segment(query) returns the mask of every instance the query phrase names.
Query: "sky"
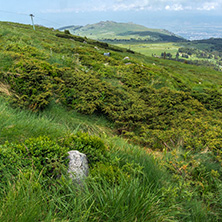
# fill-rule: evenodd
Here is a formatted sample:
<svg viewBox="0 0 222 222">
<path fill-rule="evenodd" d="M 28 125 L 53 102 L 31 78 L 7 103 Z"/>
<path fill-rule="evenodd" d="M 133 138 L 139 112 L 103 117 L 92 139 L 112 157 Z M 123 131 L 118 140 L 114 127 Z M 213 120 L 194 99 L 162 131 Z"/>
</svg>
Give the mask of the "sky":
<svg viewBox="0 0 222 222">
<path fill-rule="evenodd" d="M 58 28 L 70 25 L 83 25 L 97 23 L 95 22 L 110 20 L 118 22 L 132 22 L 152 28 L 164 28 L 178 33 L 183 31 L 188 32 L 192 30 L 193 32 L 198 29 L 201 33 L 200 27 L 208 29 L 214 26 L 222 38 L 222 0 L 77 0 L 28 0 L 0 0 L 0 21 L 9 21 L 30 24 L 31 20 L 29 14 L 34 14 L 34 22 L 43 26 Z"/>
</svg>

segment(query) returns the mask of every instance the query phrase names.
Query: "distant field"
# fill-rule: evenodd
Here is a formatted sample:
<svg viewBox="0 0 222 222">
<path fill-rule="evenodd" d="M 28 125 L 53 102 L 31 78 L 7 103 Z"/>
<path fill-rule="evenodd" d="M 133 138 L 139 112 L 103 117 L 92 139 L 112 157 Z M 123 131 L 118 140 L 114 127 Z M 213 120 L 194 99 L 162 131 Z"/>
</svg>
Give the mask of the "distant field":
<svg viewBox="0 0 222 222">
<path fill-rule="evenodd" d="M 172 59 L 176 59 L 176 55 L 178 51 L 178 49 L 183 48 L 195 48 L 204 54 L 208 54 L 209 55 L 205 57 L 201 57 L 194 53 L 191 55 L 189 55 L 185 53 L 179 53 L 177 59 L 181 59 L 183 61 L 185 60 L 195 62 L 193 63 L 201 65 L 210 66 L 215 66 L 216 69 L 221 71 L 222 69 L 222 63 L 220 62 L 222 58 L 217 55 L 221 54 L 217 52 L 213 54 L 209 58 L 210 53 L 205 50 L 208 50 L 211 45 L 202 43 L 203 44 L 197 44 L 191 45 L 189 42 L 188 44 L 183 42 L 179 43 L 170 42 L 168 43 L 137 43 L 133 42 L 130 44 L 115 44 L 116 46 L 129 49 L 147 56 L 161 57 L 161 54 L 165 52 L 166 54 L 170 53 L 172 55 Z M 187 58 L 182 55 L 183 54 L 184 54 L 188 56 Z"/>
<path fill-rule="evenodd" d="M 181 46 L 180 44 L 176 43 L 143 43 L 139 44 L 133 44 L 129 45 L 125 44 L 114 44 L 120 47 L 126 48 L 130 48 L 132 50 L 136 52 L 138 52 L 147 56 L 151 56 L 153 55 L 160 56 L 162 52 L 170 53 L 175 57 L 178 50 Z"/>
</svg>

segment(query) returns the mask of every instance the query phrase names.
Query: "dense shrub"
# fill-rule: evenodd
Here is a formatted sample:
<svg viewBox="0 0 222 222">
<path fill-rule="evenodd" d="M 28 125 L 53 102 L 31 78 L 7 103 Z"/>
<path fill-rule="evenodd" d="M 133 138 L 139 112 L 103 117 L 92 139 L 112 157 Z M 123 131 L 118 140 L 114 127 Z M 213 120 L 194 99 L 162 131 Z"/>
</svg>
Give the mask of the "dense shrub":
<svg viewBox="0 0 222 222">
<path fill-rule="evenodd" d="M 24 108 L 22 107 L 28 108 L 34 111 L 41 110 L 45 108 L 49 103 L 53 94 L 53 79 L 52 77 L 56 75 L 56 71 L 48 63 L 44 62 L 40 62 L 33 60 L 31 61 L 25 60 L 19 62 L 11 69 L 11 73 L 7 74 L 6 79 L 10 84 L 15 93 L 13 95 L 13 100 L 19 107 Z"/>
<path fill-rule="evenodd" d="M 56 34 L 56 36 L 61 38 L 72 39 L 79 42 L 84 42 L 85 40 L 83 37 L 75 36 L 72 35 L 72 36 L 68 33 L 65 32 L 64 34 L 62 33 Z"/>
<path fill-rule="evenodd" d="M 64 33 L 67 34 L 71 34 L 69 30 L 64 30 Z"/>
<path fill-rule="evenodd" d="M 195 201 L 196 198 L 200 198 L 203 202 L 207 203 L 207 207 L 208 206 L 202 214 L 203 219 L 210 217 L 212 221 L 220 221 L 222 216 L 221 211 L 221 185 L 222 175 L 221 164 L 215 158 L 214 154 L 210 151 L 206 151 L 198 154 L 191 151 L 184 151 L 181 149 L 174 150 L 164 154 L 166 155 L 163 159 L 162 163 L 173 175 L 173 179 L 178 185 L 178 197 L 182 199 L 184 198 L 188 203 Z M 185 209 L 188 205 L 184 205 Z M 210 205 L 213 208 L 209 208 Z M 190 213 L 194 215 L 194 212 Z"/>
<path fill-rule="evenodd" d="M 6 143 L 0 147 L 0 162 L 1 180 L 7 180 L 10 175 L 16 176 L 19 171 L 28 171 L 33 168 L 37 173 L 41 173 L 43 176 L 54 177 L 60 175 L 62 171 L 64 166 L 67 162 L 67 148 L 62 147 L 57 144 L 53 141 L 46 137 L 39 137 L 37 138 L 31 138 L 20 144 L 18 143 Z"/>
<path fill-rule="evenodd" d="M 97 78 L 91 73 L 77 72 L 78 73 L 71 71 L 73 70 L 66 70 L 65 72 L 61 74 L 60 78 L 65 80 L 63 85 L 61 85 L 60 92 L 59 96 L 62 102 L 69 107 L 70 107 L 77 110 L 82 113 L 89 114 L 91 114 L 98 110 L 99 107 L 102 102 L 103 94 L 104 91 L 107 90 L 107 84 L 104 83 Z"/>
<path fill-rule="evenodd" d="M 85 154 L 86 154 L 88 161 L 90 166 L 94 166 L 97 162 L 106 162 L 108 157 L 107 154 L 108 156 L 107 148 L 102 140 L 99 137 L 93 136 L 88 135 L 90 134 L 78 132 L 77 134 L 72 134 L 60 140 L 60 144 L 66 147 L 70 149 L 68 150 L 77 150 Z"/>
<path fill-rule="evenodd" d="M 192 92 L 192 96 L 201 102 L 206 108 L 210 110 L 214 110 L 214 109 L 222 111 L 222 93 L 215 89 L 211 89 L 205 88 L 202 92 L 200 91 L 194 91 Z"/>
</svg>

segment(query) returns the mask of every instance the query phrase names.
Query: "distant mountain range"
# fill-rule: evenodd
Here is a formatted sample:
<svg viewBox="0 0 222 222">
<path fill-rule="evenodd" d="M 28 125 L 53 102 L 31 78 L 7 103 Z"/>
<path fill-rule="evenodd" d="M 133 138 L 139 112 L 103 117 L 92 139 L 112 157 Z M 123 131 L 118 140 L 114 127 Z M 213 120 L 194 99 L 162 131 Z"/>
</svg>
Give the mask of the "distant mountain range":
<svg viewBox="0 0 222 222">
<path fill-rule="evenodd" d="M 95 24 L 91 24 L 84 26 L 69 26 L 63 27 L 59 29 L 60 31 L 69 30 L 71 34 L 82 36 L 85 36 L 89 38 L 98 40 L 103 41 L 111 41 L 126 42 L 130 41 L 141 42 L 173 42 L 186 41 L 185 39 L 179 36 L 175 35 L 175 34 L 164 29 L 151 29 L 144 26 L 132 23 L 119 23 L 111 21 L 102 21 Z"/>
</svg>

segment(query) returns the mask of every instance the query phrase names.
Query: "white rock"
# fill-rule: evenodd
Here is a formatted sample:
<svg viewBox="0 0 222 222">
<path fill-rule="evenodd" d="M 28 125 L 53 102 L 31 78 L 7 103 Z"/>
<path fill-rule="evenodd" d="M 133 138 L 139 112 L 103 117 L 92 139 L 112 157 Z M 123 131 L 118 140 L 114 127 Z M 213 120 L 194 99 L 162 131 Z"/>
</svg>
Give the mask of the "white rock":
<svg viewBox="0 0 222 222">
<path fill-rule="evenodd" d="M 68 157 L 70 161 L 69 164 L 68 172 L 71 179 L 72 177 L 73 181 L 77 181 L 79 183 L 86 177 L 88 176 L 89 170 L 87 158 L 85 154 L 78 152 L 80 151 L 73 150 L 68 152 L 69 156 Z"/>
<path fill-rule="evenodd" d="M 108 58 L 111 54 L 109 51 L 108 53 L 104 53 L 104 56 L 108 56 Z"/>
</svg>

